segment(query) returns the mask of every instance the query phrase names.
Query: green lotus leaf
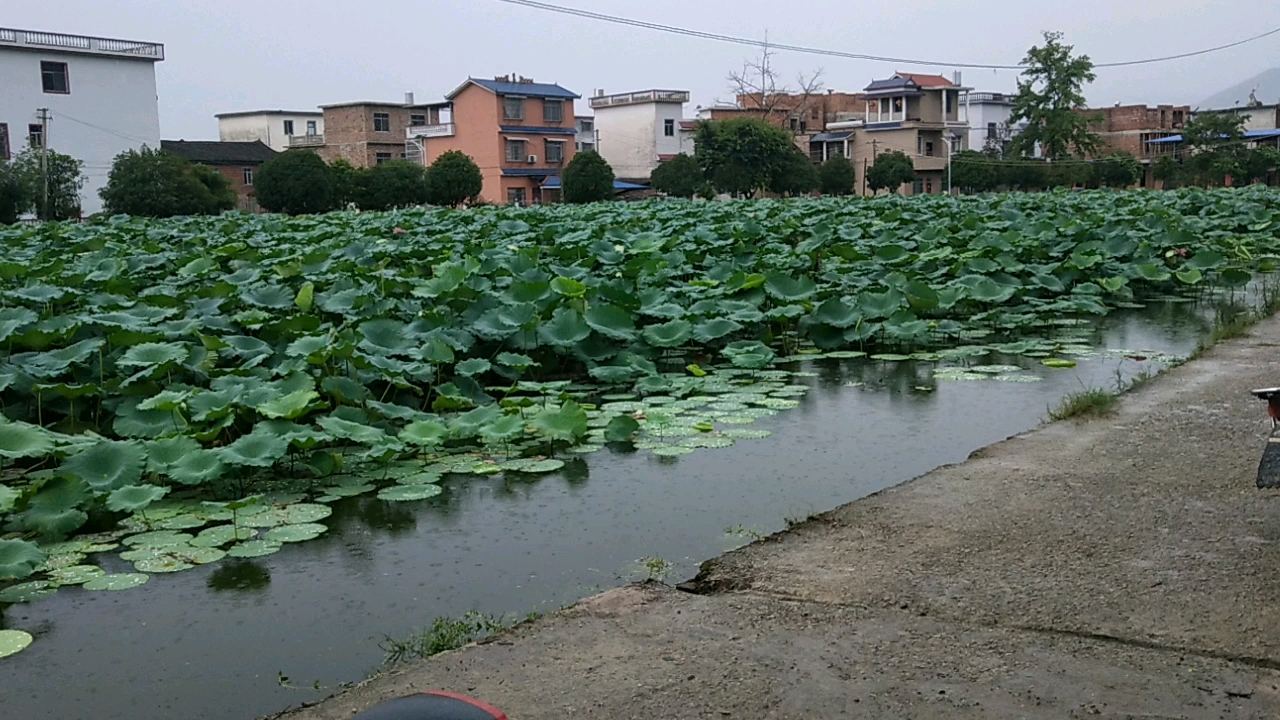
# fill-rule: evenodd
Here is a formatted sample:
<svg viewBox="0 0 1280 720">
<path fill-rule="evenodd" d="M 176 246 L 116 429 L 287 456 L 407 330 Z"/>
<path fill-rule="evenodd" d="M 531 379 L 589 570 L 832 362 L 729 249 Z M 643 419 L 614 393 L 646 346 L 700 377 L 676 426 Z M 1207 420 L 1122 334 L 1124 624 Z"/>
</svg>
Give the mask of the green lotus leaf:
<svg viewBox="0 0 1280 720">
<path fill-rule="evenodd" d="M 531 460 L 513 467 L 505 468 L 511 471 L 532 474 L 542 474 L 554 472 L 564 467 L 564 461 L 553 459 L 543 459 L 541 460 Z"/>
<path fill-rule="evenodd" d="M 189 354 L 189 346 L 184 343 L 169 342 L 167 343 L 144 343 L 132 346 L 116 362 L 117 366 L 151 368 L 185 361 Z"/>
<path fill-rule="evenodd" d="M 331 342 L 329 337 L 321 335 L 302 336 L 288 344 L 285 349 L 285 355 L 289 357 L 309 357 L 331 348 Z"/>
<path fill-rule="evenodd" d="M 252 539 L 258 532 L 250 527 L 230 525 L 218 525 L 204 530 L 190 540 L 190 545 L 197 547 L 215 547 L 224 545 L 238 540 L 242 541 Z"/>
<path fill-rule="evenodd" d="M 305 282 L 294 298 L 294 303 L 302 312 L 309 312 L 313 306 L 315 285 L 311 282 Z"/>
<path fill-rule="evenodd" d="M 8 512 L 13 508 L 17 500 L 22 495 L 19 491 L 8 486 L 0 485 L 0 514 Z"/>
<path fill-rule="evenodd" d="M 594 305 L 588 309 L 585 315 L 585 322 L 594 330 L 611 339 L 623 342 L 629 342 L 636 338 L 636 330 L 632 314 L 617 306 L 605 303 Z"/>
<path fill-rule="evenodd" d="M 495 360 L 498 364 L 518 371 L 522 371 L 532 367 L 536 367 L 540 365 L 529 356 L 507 352 L 503 352 L 498 354 Z"/>
<path fill-rule="evenodd" d="M 556 293 L 566 297 L 573 298 L 582 297 L 585 293 L 587 288 L 584 284 L 576 280 L 565 277 L 556 277 L 550 281 L 550 288 Z"/>
<path fill-rule="evenodd" d="M 235 466 L 270 467 L 287 454 L 289 447 L 288 441 L 281 437 L 265 432 L 252 432 L 239 438 L 229 445 L 214 451 L 223 464 Z"/>
<path fill-rule="evenodd" d="M 609 442 L 624 442 L 632 440 L 635 434 L 639 431 L 640 427 L 639 423 L 631 417 L 626 415 L 620 415 L 611 419 L 605 429 L 604 439 Z"/>
<path fill-rule="evenodd" d="M 439 495 L 444 491 L 439 486 L 430 484 L 420 485 L 397 485 L 380 490 L 377 495 L 378 499 L 397 502 L 404 501 L 414 501 L 426 499 Z"/>
<path fill-rule="evenodd" d="M 717 318 L 698 323 L 693 327 L 692 336 L 695 341 L 705 344 L 718 340 L 742 330 L 743 326 L 732 320 L 721 318 Z"/>
<path fill-rule="evenodd" d="M 71 475 L 82 479 L 97 492 L 107 492 L 128 485 L 133 485 L 140 479 L 145 466 L 146 454 L 145 446 L 135 441 L 116 441 L 102 440 L 65 460 L 59 469 L 61 473 Z"/>
<path fill-rule="evenodd" d="M 13 539 L 0 539 L 0 580 L 9 579 L 22 579 L 31 575 L 35 569 L 45 562 L 46 556 L 35 544 L 26 541 Z"/>
<path fill-rule="evenodd" d="M 134 588 L 146 583 L 149 579 L 148 575 L 140 573 L 120 573 L 103 575 L 90 580 L 82 585 L 85 590 L 100 591 L 119 591 Z"/>
<path fill-rule="evenodd" d="M 38 321 L 39 317 L 36 313 L 26 308 L 15 307 L 0 308 L 0 342 L 4 341 L 21 328 L 34 323 Z"/>
<path fill-rule="evenodd" d="M 793 302 L 807 299 L 815 294 L 817 287 L 813 280 L 804 276 L 797 278 L 781 273 L 767 273 L 763 288 L 770 296 L 785 302 Z"/>
<path fill-rule="evenodd" d="M 147 464 L 146 468 L 148 472 L 164 473 L 187 456 L 201 450 L 200 444 L 192 438 L 185 436 L 176 436 L 159 440 L 149 441 L 144 444 L 147 455 Z"/>
<path fill-rule="evenodd" d="M 179 484 L 191 486 L 200 485 L 211 481 L 221 476 L 225 470 L 221 453 L 217 451 L 198 449 L 185 455 L 164 471 L 166 475 Z"/>
<path fill-rule="evenodd" d="M 279 541 L 257 540 L 251 540 L 236 545 L 230 548 L 227 554 L 232 557 L 241 558 L 254 558 L 266 556 L 279 552 L 283 545 Z"/>
<path fill-rule="evenodd" d="M 1077 364 L 1075 361 L 1057 358 L 1046 358 L 1041 360 L 1041 364 L 1047 367 L 1054 368 L 1074 368 Z"/>
<path fill-rule="evenodd" d="M 15 422 L 0 419 L 0 458 L 8 458 L 12 459 L 30 457 L 39 457 L 49 454 L 53 449 L 53 440 L 51 434 L 42 427 L 19 421 Z"/>
<path fill-rule="evenodd" d="M 579 404 L 571 400 L 567 400 L 559 408 L 548 408 L 537 414 L 531 422 L 532 427 L 542 436 L 552 441 L 575 442 L 586 434 L 588 429 L 586 413 Z"/>
<path fill-rule="evenodd" d="M 333 437 L 350 440 L 363 445 L 373 445 L 383 443 L 390 439 L 383 430 L 364 424 L 343 419 L 333 415 L 318 418 L 319 425 Z"/>
<path fill-rule="evenodd" d="M 577 311 L 571 308 L 562 307 L 556 311 L 550 321 L 542 324 L 538 327 L 538 337 L 546 344 L 561 348 L 573 346 L 590 335 L 591 328 Z"/>
<path fill-rule="evenodd" d="M 270 530 L 263 536 L 264 540 L 284 543 L 299 542 L 315 539 L 328 530 L 327 526 L 317 523 L 304 523 L 278 526 Z"/>
<path fill-rule="evenodd" d="M 674 457 L 686 455 L 696 452 L 694 448 L 677 445 L 663 445 L 650 450 L 655 455 L 663 457 Z"/>
<path fill-rule="evenodd" d="M 520 415 L 504 415 L 479 429 L 479 435 L 487 443 L 492 444 L 510 442 L 522 438 L 525 434 L 525 422 Z"/>
<path fill-rule="evenodd" d="M 1221 267 L 1225 261 L 1225 257 L 1220 253 L 1210 250 L 1202 250 L 1197 252 L 1189 259 L 1184 263 L 1186 268 L 1203 271 L 1210 270 L 1215 270 Z"/>
<path fill-rule="evenodd" d="M 409 331 L 408 326 L 401 322 L 390 319 L 376 319 L 361 323 L 357 330 L 364 340 L 360 343 L 361 348 L 374 354 L 394 355 L 406 353 L 417 346 L 417 342 Z"/>
<path fill-rule="evenodd" d="M 1219 275 L 1222 283 L 1228 287 L 1241 288 L 1248 284 L 1252 278 L 1252 273 L 1248 271 L 1237 268 L 1229 268 L 1220 271 Z"/>
<path fill-rule="evenodd" d="M 33 581 L 10 586 L 0 591 L 0 603 L 7 603 L 11 604 L 33 602 L 54 595 L 57 589 L 57 585 L 47 581 Z"/>
<path fill-rule="evenodd" d="M 256 410 L 264 416 L 271 419 L 286 419 L 291 420 L 305 414 L 313 407 L 313 403 L 319 399 L 319 394 L 313 389 L 301 389 L 255 406 Z"/>
<path fill-rule="evenodd" d="M 810 316 L 811 321 L 842 329 L 856 324 L 861 317 L 857 307 L 849 304 L 839 298 L 829 298 L 818 306 Z"/>
<path fill-rule="evenodd" d="M 474 358 L 455 364 L 455 372 L 460 375 L 469 376 L 480 375 L 490 370 L 492 366 L 488 360 L 481 358 Z"/>
<path fill-rule="evenodd" d="M 884 292 L 865 292 L 858 295 L 857 306 L 862 314 L 869 318 L 882 318 L 889 317 L 900 309 L 907 300 L 901 292 L 892 289 Z"/>
<path fill-rule="evenodd" d="M 109 510 L 120 512 L 135 512 L 143 509 L 166 495 L 169 489 L 151 485 L 130 485 L 115 489 L 108 496 L 105 504 Z"/>
<path fill-rule="evenodd" d="M 443 444 L 449 437 L 449 429 L 443 422 L 433 419 L 426 419 L 412 422 L 400 431 L 399 439 L 406 443 L 421 447 L 437 447 Z"/>
<path fill-rule="evenodd" d="M 1188 285 L 1195 285 L 1201 282 L 1204 277 L 1199 269 L 1190 268 L 1188 269 L 1179 271 L 1175 274 L 1179 281 Z"/>
<path fill-rule="evenodd" d="M 1002 303 L 1011 298 L 1016 292 L 1017 288 L 1006 285 L 1002 285 L 990 279 L 983 277 L 968 287 L 968 296 L 975 300 L 988 303 Z"/>
<path fill-rule="evenodd" d="M 693 327 L 687 320 L 678 319 L 660 324 L 646 326 L 642 333 L 644 339 L 649 345 L 662 348 L 679 346 L 688 341 L 692 335 Z"/>
<path fill-rule="evenodd" d="M 28 647 L 33 641 L 33 636 L 23 631 L 11 629 L 0 630 L 0 658 L 6 657 L 17 654 Z"/>
<path fill-rule="evenodd" d="M 76 565 L 52 570 L 49 575 L 51 580 L 59 585 L 79 585 L 106 574 L 100 567 L 92 565 Z"/>
</svg>

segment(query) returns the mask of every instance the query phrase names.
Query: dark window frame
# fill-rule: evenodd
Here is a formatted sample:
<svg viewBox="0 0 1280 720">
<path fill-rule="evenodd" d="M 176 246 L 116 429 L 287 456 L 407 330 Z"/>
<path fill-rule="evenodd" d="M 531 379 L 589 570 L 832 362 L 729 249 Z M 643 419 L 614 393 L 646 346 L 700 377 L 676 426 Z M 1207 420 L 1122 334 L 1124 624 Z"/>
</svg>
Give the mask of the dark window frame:
<svg viewBox="0 0 1280 720">
<path fill-rule="evenodd" d="M 44 147 L 44 125 L 38 124 L 28 124 L 28 143 L 29 147 L 36 149 Z M 35 138 L 39 138 L 39 142 L 36 142 Z"/>
<path fill-rule="evenodd" d="M 55 61 L 40 61 L 42 89 L 45 94 L 54 94 L 69 95 L 71 92 L 70 87 L 69 68 L 68 63 Z M 62 89 L 50 89 L 49 79 L 61 75 L 62 85 Z M 55 69 L 50 69 L 51 65 Z"/>
<path fill-rule="evenodd" d="M 675 119 L 668 118 L 664 120 L 664 137 L 675 137 Z"/>
<path fill-rule="evenodd" d="M 427 115 L 424 113 L 414 113 L 410 115 L 410 119 L 409 123 L 410 127 L 419 127 L 427 125 Z"/>
<path fill-rule="evenodd" d="M 528 205 L 528 200 L 527 189 L 523 187 L 512 187 L 507 189 L 507 200 L 508 204 L 524 207 Z"/>
<path fill-rule="evenodd" d="M 388 152 L 376 152 L 375 155 L 375 165 L 381 165 L 392 160 L 392 153 Z"/>
<path fill-rule="evenodd" d="M 507 138 L 504 145 L 506 161 L 509 163 L 523 163 L 527 161 L 528 152 L 527 151 L 527 142 L 524 140 L 518 140 Z M 518 153 L 513 153 L 512 151 L 518 145 L 520 149 Z"/>
<path fill-rule="evenodd" d="M 307 136 L 315 136 L 317 133 L 317 120 L 306 120 L 306 132 Z"/>
<path fill-rule="evenodd" d="M 561 123 L 564 119 L 564 100 L 544 98 L 542 102 L 543 106 L 543 121 L 550 123 Z M 550 114 L 549 110 L 554 107 L 556 112 Z M 554 114 L 557 117 L 550 117 Z"/>
<path fill-rule="evenodd" d="M 254 184 L 254 167 L 242 167 L 242 180 L 244 185 L 251 188 Z"/>
<path fill-rule="evenodd" d="M 0 123 L 0 160 L 8 161 L 12 158 L 9 138 L 8 123 Z"/>
<path fill-rule="evenodd" d="M 294 121 L 290 119 L 283 120 L 284 134 L 287 136 L 293 136 L 295 133 Z"/>
<path fill-rule="evenodd" d="M 547 139 L 545 143 L 544 151 L 545 155 L 545 159 L 548 164 L 552 164 L 563 163 L 565 158 L 565 141 Z M 554 148 L 558 154 L 557 158 L 553 159 L 551 150 Z"/>
<path fill-rule="evenodd" d="M 503 120 L 524 120 L 524 102 L 525 98 L 518 96 L 503 96 Z M 512 107 L 516 108 L 518 112 L 512 113 Z"/>
<path fill-rule="evenodd" d="M 390 113 L 384 112 L 373 112 L 373 132 L 385 132 L 389 133 L 391 130 Z"/>
</svg>

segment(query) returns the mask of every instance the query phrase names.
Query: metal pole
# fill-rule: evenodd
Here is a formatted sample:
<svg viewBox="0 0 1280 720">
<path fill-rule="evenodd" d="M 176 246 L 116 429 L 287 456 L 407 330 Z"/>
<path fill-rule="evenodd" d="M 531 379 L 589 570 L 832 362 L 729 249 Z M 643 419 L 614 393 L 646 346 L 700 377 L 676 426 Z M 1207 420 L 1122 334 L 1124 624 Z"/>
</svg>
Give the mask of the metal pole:
<svg viewBox="0 0 1280 720">
<path fill-rule="evenodd" d="M 952 195 L 951 165 L 952 163 L 951 136 L 943 137 L 947 147 L 947 194 Z"/>
<path fill-rule="evenodd" d="M 49 220 L 48 205 L 49 183 L 49 176 L 47 160 L 47 148 L 49 143 L 48 124 L 48 108 L 39 108 L 38 112 L 41 123 L 41 155 L 42 193 L 42 203 L 40 208 L 41 220 Z"/>
</svg>

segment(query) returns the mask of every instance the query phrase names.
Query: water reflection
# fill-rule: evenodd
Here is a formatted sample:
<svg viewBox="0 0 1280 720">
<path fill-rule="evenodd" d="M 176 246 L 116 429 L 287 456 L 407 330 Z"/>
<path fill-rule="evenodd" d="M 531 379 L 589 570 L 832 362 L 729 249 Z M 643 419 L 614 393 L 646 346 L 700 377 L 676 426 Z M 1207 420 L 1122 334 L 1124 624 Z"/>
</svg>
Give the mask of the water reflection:
<svg viewBox="0 0 1280 720">
<path fill-rule="evenodd" d="M 263 564 L 250 560 L 242 560 L 221 564 L 210 574 L 206 582 L 208 588 L 215 591 L 249 591 L 258 592 L 267 588 L 271 580 L 271 573 Z"/>
</svg>

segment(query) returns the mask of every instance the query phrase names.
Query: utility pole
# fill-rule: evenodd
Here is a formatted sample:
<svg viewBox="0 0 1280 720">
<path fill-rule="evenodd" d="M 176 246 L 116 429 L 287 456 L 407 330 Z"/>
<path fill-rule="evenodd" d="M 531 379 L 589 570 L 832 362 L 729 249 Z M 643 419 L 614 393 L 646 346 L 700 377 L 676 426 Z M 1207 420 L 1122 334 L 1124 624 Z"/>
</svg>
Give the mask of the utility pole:
<svg viewBox="0 0 1280 720">
<path fill-rule="evenodd" d="M 49 175 L 47 157 L 48 137 L 49 139 L 48 126 L 49 112 L 48 108 L 38 108 L 38 114 L 41 126 L 41 152 L 42 200 L 40 208 L 41 220 L 48 220 L 48 214 Z"/>
</svg>

